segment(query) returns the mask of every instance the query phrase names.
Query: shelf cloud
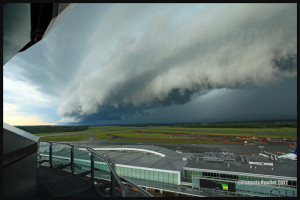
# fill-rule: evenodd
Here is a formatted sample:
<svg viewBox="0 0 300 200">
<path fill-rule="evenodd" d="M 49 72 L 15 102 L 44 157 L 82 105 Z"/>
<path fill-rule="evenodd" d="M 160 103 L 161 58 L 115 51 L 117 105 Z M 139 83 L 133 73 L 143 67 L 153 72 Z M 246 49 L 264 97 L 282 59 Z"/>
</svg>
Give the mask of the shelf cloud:
<svg viewBox="0 0 300 200">
<path fill-rule="evenodd" d="M 295 4 L 212 4 L 186 18 L 180 20 L 180 7 L 163 14 L 157 15 L 141 23 L 144 16 L 136 16 L 136 21 L 130 17 L 128 23 L 124 17 L 124 12 L 132 12 L 138 7 L 129 5 L 124 9 L 117 7 L 110 10 L 114 15 L 108 14 L 90 39 L 91 49 L 81 63 L 72 82 L 68 86 L 62 97 L 58 112 L 61 117 L 76 122 L 83 120 L 90 115 L 101 115 L 116 119 L 106 114 L 108 107 L 111 112 L 128 108 L 139 107 L 142 113 L 145 109 L 161 105 L 168 106 L 175 104 L 184 104 L 190 101 L 193 94 L 216 88 L 235 88 L 250 84 L 259 87 L 263 87 L 277 82 L 286 77 L 295 77 L 297 73 L 297 9 Z"/>
</svg>

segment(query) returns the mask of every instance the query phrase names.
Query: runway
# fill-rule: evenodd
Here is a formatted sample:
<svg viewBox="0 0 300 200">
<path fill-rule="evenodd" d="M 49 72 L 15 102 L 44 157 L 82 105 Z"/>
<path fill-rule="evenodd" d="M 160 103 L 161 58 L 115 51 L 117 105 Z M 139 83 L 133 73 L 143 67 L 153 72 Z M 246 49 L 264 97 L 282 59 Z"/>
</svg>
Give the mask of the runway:
<svg viewBox="0 0 300 200">
<path fill-rule="evenodd" d="M 111 141 L 97 141 L 93 140 L 93 138 L 89 136 L 88 141 L 74 142 L 69 142 L 79 145 L 94 147 L 102 147 L 108 145 L 125 145 L 123 144 L 130 145 L 153 145 L 162 147 L 176 151 L 177 149 L 183 153 L 193 153 L 216 152 L 220 152 L 224 151 L 234 153 L 237 155 L 250 154 L 257 154 L 266 151 L 276 154 L 278 152 L 282 152 L 289 153 L 294 150 L 287 145 L 262 145 L 258 142 L 256 145 L 248 146 L 244 144 L 185 144 L 163 143 L 149 143 L 133 142 Z M 262 150 L 257 146 L 264 146 Z"/>
</svg>

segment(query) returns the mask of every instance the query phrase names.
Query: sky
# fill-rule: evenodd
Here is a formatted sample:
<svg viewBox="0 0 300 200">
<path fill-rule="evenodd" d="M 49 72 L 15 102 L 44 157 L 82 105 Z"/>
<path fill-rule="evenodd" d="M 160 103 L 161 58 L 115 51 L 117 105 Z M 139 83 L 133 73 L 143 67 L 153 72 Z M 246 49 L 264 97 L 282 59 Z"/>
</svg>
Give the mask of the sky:
<svg viewBox="0 0 300 200">
<path fill-rule="evenodd" d="M 70 13 L 42 40 L 27 50 L 16 55 L 3 66 L 3 112 L 4 122 L 13 125 L 42 125 L 85 124 L 92 125 L 162 123 L 204 123 L 230 121 L 297 119 L 297 4 L 135 4 L 92 4 L 80 4 Z"/>
</svg>

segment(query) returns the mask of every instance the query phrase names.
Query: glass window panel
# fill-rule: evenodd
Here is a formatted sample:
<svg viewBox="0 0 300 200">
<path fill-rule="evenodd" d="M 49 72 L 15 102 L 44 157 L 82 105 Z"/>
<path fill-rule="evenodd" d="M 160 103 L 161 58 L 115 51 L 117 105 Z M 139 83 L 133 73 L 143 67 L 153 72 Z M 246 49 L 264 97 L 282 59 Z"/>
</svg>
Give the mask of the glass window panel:
<svg viewBox="0 0 300 200">
<path fill-rule="evenodd" d="M 119 171 L 119 175 L 122 176 L 122 167 L 118 167 Z"/>
<path fill-rule="evenodd" d="M 125 167 L 124 170 L 124 176 L 128 176 L 128 168 Z"/>
<path fill-rule="evenodd" d="M 121 175 L 120 174 L 120 168 L 118 167 L 115 168 L 117 174 Z"/>
<path fill-rule="evenodd" d="M 156 171 L 154 171 L 154 181 L 158 181 L 158 179 L 159 173 Z"/>
<path fill-rule="evenodd" d="M 168 175 L 170 174 L 166 172 L 162 174 L 164 174 L 164 182 L 167 183 L 168 183 Z"/>
<path fill-rule="evenodd" d="M 143 174 L 145 174 L 144 170 L 141 170 L 141 176 L 140 174 L 141 179 L 145 179 L 145 175 Z"/>
<path fill-rule="evenodd" d="M 163 182 L 163 172 L 159 172 L 159 182 Z"/>
<path fill-rule="evenodd" d="M 153 171 L 149 171 L 149 180 L 152 181 L 153 179 Z"/>
<path fill-rule="evenodd" d="M 126 167 L 125 172 L 127 177 L 129 177 L 129 168 Z"/>
<path fill-rule="evenodd" d="M 136 178 L 140 178 L 140 169 L 136 169 L 135 172 L 135 176 Z"/>
<path fill-rule="evenodd" d="M 100 168 L 101 164 L 99 163 L 97 163 L 97 168 L 101 169 Z"/>
<path fill-rule="evenodd" d="M 125 167 L 123 167 L 123 175 L 126 176 L 127 176 L 127 168 Z"/>
<path fill-rule="evenodd" d="M 139 170 L 141 169 L 135 169 L 134 172 L 134 177 L 136 178 L 140 177 L 140 174 Z"/>
<path fill-rule="evenodd" d="M 129 168 L 129 171 L 130 177 L 133 177 L 133 169 L 131 168 Z"/>
<path fill-rule="evenodd" d="M 145 170 L 145 180 L 149 180 L 149 171 L 147 170 Z"/>
<path fill-rule="evenodd" d="M 121 169 L 121 176 L 124 176 L 124 167 L 120 167 Z"/>
<path fill-rule="evenodd" d="M 174 174 L 174 178 L 173 180 L 174 182 L 172 183 L 177 184 L 178 184 L 178 174 Z"/>
<path fill-rule="evenodd" d="M 123 175 L 126 176 L 127 176 L 127 168 L 125 167 L 123 167 Z"/>
<path fill-rule="evenodd" d="M 186 170 L 186 177 L 188 178 L 192 178 L 192 171 Z"/>
<path fill-rule="evenodd" d="M 169 173 L 169 176 L 168 183 L 173 184 L 174 174 L 173 173 Z"/>
<path fill-rule="evenodd" d="M 149 174 L 149 180 L 153 181 L 154 180 L 154 176 L 153 171 L 150 171 Z"/>
<path fill-rule="evenodd" d="M 140 176 L 141 172 L 141 169 L 137 169 L 136 172 L 136 176 L 139 180 L 141 178 L 141 174 Z"/>
</svg>

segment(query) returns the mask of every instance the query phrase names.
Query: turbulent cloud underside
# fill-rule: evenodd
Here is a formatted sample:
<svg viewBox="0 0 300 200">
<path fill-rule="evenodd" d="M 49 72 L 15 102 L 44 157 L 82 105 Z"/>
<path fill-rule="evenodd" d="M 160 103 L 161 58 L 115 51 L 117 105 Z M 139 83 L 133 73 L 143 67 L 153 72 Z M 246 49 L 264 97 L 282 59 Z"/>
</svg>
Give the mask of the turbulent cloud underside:
<svg viewBox="0 0 300 200">
<path fill-rule="evenodd" d="M 138 30 L 139 34 L 134 34 L 126 25 L 118 29 L 117 40 L 113 48 L 108 51 L 105 57 L 100 56 L 108 47 L 108 41 L 113 40 L 107 33 L 114 32 L 113 27 L 122 21 L 126 24 L 126 18 L 118 20 L 111 20 L 111 26 L 99 25 L 99 29 L 93 36 L 94 43 L 90 50 L 94 60 L 84 59 L 73 82 L 69 86 L 62 97 L 58 113 L 65 122 L 73 122 L 84 121 L 90 117 L 101 114 L 106 117 L 106 113 L 122 112 L 126 113 L 126 109 L 136 107 L 135 112 L 143 113 L 144 108 L 162 105 L 183 104 L 190 101 L 191 94 L 213 88 L 233 88 L 251 84 L 259 87 L 274 83 L 286 77 L 294 77 L 297 73 L 297 50 L 296 46 L 297 36 L 296 6 L 292 4 L 220 4 L 210 6 L 179 22 L 173 19 L 177 16 L 178 9 L 166 14 L 153 17 L 149 22 L 142 24 Z M 119 119 L 119 115 L 109 116 L 113 119 Z M 109 24 L 111 15 L 106 20 Z M 132 18 L 130 23 L 135 23 Z"/>
</svg>

